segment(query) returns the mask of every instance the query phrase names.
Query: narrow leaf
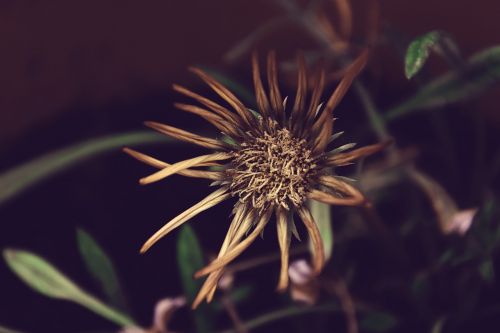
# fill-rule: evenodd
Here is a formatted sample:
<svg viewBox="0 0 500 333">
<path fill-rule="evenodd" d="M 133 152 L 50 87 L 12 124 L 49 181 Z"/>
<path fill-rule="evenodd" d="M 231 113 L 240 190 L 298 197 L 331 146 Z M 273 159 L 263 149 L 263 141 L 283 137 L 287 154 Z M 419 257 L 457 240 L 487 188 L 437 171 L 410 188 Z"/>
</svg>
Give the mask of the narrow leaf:
<svg viewBox="0 0 500 333">
<path fill-rule="evenodd" d="M 189 303 L 192 302 L 195 298 L 202 284 L 202 280 L 194 280 L 194 273 L 204 266 L 203 253 L 201 247 L 194 231 L 189 225 L 184 225 L 179 233 L 177 244 L 177 262 L 179 266 L 179 271 L 185 295 Z M 207 312 L 210 310 L 205 306 L 201 306 L 193 314 L 197 330 L 197 332 L 209 332 L 211 325 L 208 319 Z"/>
<path fill-rule="evenodd" d="M 119 134 L 88 140 L 44 155 L 0 174 L 0 206 L 9 200 L 20 194 L 27 189 L 41 181 L 84 160 L 109 151 L 115 151 L 124 146 L 135 146 L 148 143 L 159 142 L 168 142 L 169 139 L 156 133 L 144 132 L 133 132 Z"/>
<path fill-rule="evenodd" d="M 204 264 L 202 251 L 195 233 L 191 227 L 185 224 L 182 228 L 179 234 L 177 242 L 177 262 L 178 262 L 181 279 L 185 293 L 189 301 L 194 300 L 197 292 L 201 286 L 201 282 L 193 278 L 195 272 L 203 267 Z"/>
<path fill-rule="evenodd" d="M 420 71 L 426 62 L 429 56 L 431 51 L 433 51 L 452 59 L 452 62 L 456 61 L 455 59 L 460 58 L 458 48 L 448 34 L 442 31 L 432 31 L 416 38 L 408 47 L 405 59 L 405 73 L 407 78 L 410 79 Z"/>
<path fill-rule="evenodd" d="M 122 289 L 112 261 L 99 244 L 95 241 L 91 235 L 82 229 L 77 229 L 77 239 L 79 250 L 87 269 L 92 276 L 100 285 L 107 299 L 112 305 L 121 310 L 125 311 L 127 308 Z"/>
<path fill-rule="evenodd" d="M 36 291 L 48 297 L 70 301 L 74 302 L 86 308 L 120 326 L 134 326 L 133 319 L 106 305 L 91 295 L 80 289 L 77 285 L 44 259 L 32 253 L 25 251 L 8 249 L 3 251 L 4 258 L 12 271 L 24 282 Z"/>
<path fill-rule="evenodd" d="M 413 96 L 398 106 L 388 111 L 385 115 L 386 120 L 391 121 L 416 111 L 440 107 L 476 96 L 482 92 L 489 88 L 500 80 L 500 45 L 483 51 L 471 57 L 461 71 L 455 71 L 442 75 L 425 86 Z"/>
<path fill-rule="evenodd" d="M 318 227 L 323 244 L 325 256 L 325 260 L 328 260 L 331 256 L 333 249 L 334 240 L 334 236 L 331 221 L 331 213 L 329 205 L 311 199 L 308 203 L 311 212 Z M 312 244 L 309 245 L 312 246 Z"/>
</svg>

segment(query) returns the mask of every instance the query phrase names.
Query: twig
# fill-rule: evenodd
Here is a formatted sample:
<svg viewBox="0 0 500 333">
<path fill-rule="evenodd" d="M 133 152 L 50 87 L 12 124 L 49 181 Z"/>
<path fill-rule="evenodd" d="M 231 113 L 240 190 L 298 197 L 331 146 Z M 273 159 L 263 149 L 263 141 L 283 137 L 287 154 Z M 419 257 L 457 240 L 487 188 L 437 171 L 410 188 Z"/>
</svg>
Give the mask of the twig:
<svg viewBox="0 0 500 333">
<path fill-rule="evenodd" d="M 325 289 L 333 294 L 338 297 L 341 307 L 346 319 L 348 333 L 358 333 L 358 326 L 356 316 L 356 307 L 354 302 L 344 281 L 339 277 L 335 277 L 337 278 L 327 280 L 325 279 L 322 284 Z"/>
<path fill-rule="evenodd" d="M 225 269 L 228 273 L 232 273 L 236 272 L 250 269 L 261 265 L 271 263 L 280 259 L 280 253 L 276 253 L 270 254 L 254 258 L 247 260 L 229 266 Z M 308 249 L 307 245 L 300 245 L 295 248 L 290 250 L 290 256 L 291 256 L 308 252 Z"/>
<path fill-rule="evenodd" d="M 241 320 L 233 301 L 232 300 L 226 293 L 222 298 L 222 303 L 225 309 L 232 321 L 234 325 L 234 331 L 237 333 L 247 333 L 248 331 Z"/>
<path fill-rule="evenodd" d="M 339 306 L 336 304 L 326 304 L 322 305 L 309 307 L 301 307 L 295 306 L 279 310 L 272 312 L 266 314 L 250 320 L 243 323 L 245 329 L 250 330 L 270 323 L 275 321 L 280 320 L 291 317 L 301 315 L 312 313 L 333 312 L 339 311 Z M 229 329 L 219 332 L 222 333 L 237 333 L 237 331 L 233 329 Z"/>
</svg>

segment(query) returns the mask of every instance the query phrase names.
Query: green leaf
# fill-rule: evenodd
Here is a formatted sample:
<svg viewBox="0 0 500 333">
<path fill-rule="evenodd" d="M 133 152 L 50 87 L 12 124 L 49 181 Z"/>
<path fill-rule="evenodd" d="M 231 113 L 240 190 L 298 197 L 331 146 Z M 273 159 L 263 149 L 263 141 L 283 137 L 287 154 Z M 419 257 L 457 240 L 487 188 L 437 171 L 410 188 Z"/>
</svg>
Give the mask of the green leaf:
<svg viewBox="0 0 500 333">
<path fill-rule="evenodd" d="M 204 266 L 203 253 L 201 247 L 194 231 L 189 225 L 184 225 L 179 233 L 177 244 L 177 262 L 179 266 L 179 271 L 185 295 L 188 301 L 191 302 L 195 299 L 197 293 L 201 287 L 203 281 L 194 279 L 194 273 Z M 202 305 L 193 313 L 197 330 L 197 332 L 210 332 L 211 324 L 208 319 L 208 306 Z"/>
<path fill-rule="evenodd" d="M 0 333 L 22 333 L 18 331 L 17 331 L 1 326 L 0 327 Z"/>
<path fill-rule="evenodd" d="M 204 263 L 203 258 L 203 254 L 196 235 L 193 230 L 189 225 L 184 225 L 179 234 L 177 242 L 177 260 L 178 264 L 184 291 L 188 301 L 192 302 L 201 286 L 201 281 L 193 278 L 195 272 L 203 267 Z"/>
<path fill-rule="evenodd" d="M 79 250 L 87 269 L 92 276 L 100 285 L 109 302 L 114 306 L 122 311 L 126 311 L 127 308 L 122 289 L 112 261 L 99 244 L 95 241 L 91 235 L 82 229 L 77 229 L 77 239 Z"/>
<path fill-rule="evenodd" d="M 42 258 L 30 252 L 19 250 L 8 249 L 3 251 L 4 258 L 12 271 L 23 281 L 34 290 L 48 297 L 70 301 L 74 302 L 86 308 L 120 326 L 131 326 L 135 325 L 133 320 L 124 314 L 108 306 L 81 289 L 72 281 L 64 275 L 48 262 Z"/>
<path fill-rule="evenodd" d="M 130 132 L 93 139 L 76 144 L 44 155 L 0 174 L 0 206 L 9 200 L 15 197 L 32 186 L 43 180 L 84 160 L 109 151 L 115 151 L 124 146 L 135 146 L 149 143 L 162 142 L 169 142 L 169 139 L 164 136 L 154 133 L 146 132 Z"/>
<path fill-rule="evenodd" d="M 421 36 L 415 39 L 408 47 L 405 59 L 405 74 L 408 80 L 410 79 L 418 73 L 422 69 L 428 58 L 431 51 L 434 51 L 454 59 L 459 58 L 459 51 L 455 44 L 448 34 L 442 31 L 432 31 Z"/>
<path fill-rule="evenodd" d="M 330 206 L 327 204 L 312 200 L 310 200 L 308 204 L 312 214 L 320 232 L 321 237 L 323 244 L 325 255 L 325 260 L 327 260 L 331 257 L 333 249 L 334 240 L 334 236 L 331 221 L 331 213 Z M 309 245 L 312 247 L 312 244 Z"/>
<path fill-rule="evenodd" d="M 396 318 L 392 315 L 386 312 L 373 312 L 366 315 L 360 322 L 360 328 L 367 331 L 374 332 L 384 332 L 388 331 L 392 329 L 396 326 L 398 322 Z"/>
<path fill-rule="evenodd" d="M 466 63 L 461 71 L 455 71 L 442 75 L 425 86 L 413 96 L 398 106 L 388 111 L 384 116 L 388 122 L 417 111 L 445 106 L 445 105 L 458 102 L 476 96 L 482 92 L 489 88 L 500 80 L 500 45 L 483 51 L 471 57 Z"/>
</svg>

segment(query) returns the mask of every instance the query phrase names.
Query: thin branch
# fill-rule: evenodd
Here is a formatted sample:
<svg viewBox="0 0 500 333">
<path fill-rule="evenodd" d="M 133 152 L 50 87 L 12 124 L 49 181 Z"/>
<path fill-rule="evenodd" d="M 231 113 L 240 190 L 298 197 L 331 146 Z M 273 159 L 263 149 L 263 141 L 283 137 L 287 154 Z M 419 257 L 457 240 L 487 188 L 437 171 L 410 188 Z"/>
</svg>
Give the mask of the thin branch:
<svg viewBox="0 0 500 333">
<path fill-rule="evenodd" d="M 309 307 L 300 307 L 294 306 L 272 312 L 266 314 L 250 320 L 243 323 L 245 328 L 248 330 L 251 330 L 263 326 L 272 322 L 296 316 L 312 313 L 332 312 L 336 312 L 340 310 L 339 306 L 336 304 L 326 304 L 322 305 Z M 229 329 L 219 332 L 222 333 L 238 333 L 235 329 Z"/>
<path fill-rule="evenodd" d="M 251 269 L 258 266 L 274 262 L 280 260 L 280 253 L 274 253 L 250 259 L 231 265 L 230 265 L 225 269 L 228 273 L 232 273 L 246 270 Z M 291 256 L 309 252 L 307 245 L 301 245 L 290 250 L 290 256 Z"/>
<path fill-rule="evenodd" d="M 237 333 L 247 333 L 248 331 L 241 319 L 238 313 L 235 305 L 231 298 L 230 299 L 229 295 L 225 294 L 222 298 L 222 303 L 225 309 L 232 321 L 234 326 L 234 331 Z"/>
<path fill-rule="evenodd" d="M 336 277 L 336 278 L 328 280 L 323 280 L 322 283 L 325 289 L 333 294 L 338 297 L 341 307 L 346 319 L 347 327 L 347 333 L 358 333 L 358 325 L 356 315 L 356 308 L 355 304 L 347 287 L 344 281 L 340 277 Z"/>
</svg>

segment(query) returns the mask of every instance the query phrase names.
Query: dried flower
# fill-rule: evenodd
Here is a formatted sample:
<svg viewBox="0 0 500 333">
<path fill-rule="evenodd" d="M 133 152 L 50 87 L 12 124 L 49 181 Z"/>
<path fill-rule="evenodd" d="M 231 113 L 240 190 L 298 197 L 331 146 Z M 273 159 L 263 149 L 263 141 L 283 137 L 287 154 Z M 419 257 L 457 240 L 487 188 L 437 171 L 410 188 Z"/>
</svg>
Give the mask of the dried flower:
<svg viewBox="0 0 500 333">
<path fill-rule="evenodd" d="M 301 55 L 298 60 L 298 85 L 292 108 L 287 108 L 287 98 L 282 99 L 278 84 L 275 52 L 270 52 L 267 58 L 268 95 L 261 79 L 257 55 L 252 56 L 253 78 L 258 109 L 258 113 L 249 109 L 225 87 L 202 70 L 195 68 L 190 69 L 210 86 L 235 112 L 226 107 L 175 84 L 174 90 L 197 101 L 204 107 L 188 104 L 176 104 L 176 108 L 201 116 L 225 135 L 222 139 L 207 138 L 171 126 L 147 121 L 146 125 L 169 136 L 207 148 L 217 152 L 170 164 L 127 148 L 124 150 L 137 159 L 161 170 L 139 180 L 142 185 L 156 182 L 176 173 L 185 176 L 212 180 L 221 187 L 167 223 L 143 244 L 141 252 L 145 252 L 160 239 L 196 215 L 231 197 L 237 198 L 233 211 L 234 216 L 217 258 L 207 266 L 196 273 L 195 277 L 209 275 L 193 304 L 194 308 L 203 300 L 211 301 L 225 266 L 245 250 L 263 230 L 274 213 L 276 217 L 278 240 L 281 253 L 281 271 L 277 290 L 285 290 L 288 285 L 288 262 L 291 234 L 296 233 L 293 217 L 294 213 L 301 218 L 313 243 L 313 271 L 318 275 L 324 266 L 324 254 L 319 231 L 305 202 L 310 199 L 330 204 L 351 206 L 363 204 L 366 199 L 356 188 L 334 173 L 334 167 L 347 165 L 359 158 L 381 150 L 385 144 L 377 144 L 346 152 L 355 145 L 350 143 L 332 150 L 327 149 L 330 143 L 342 133 L 333 134 L 333 111 L 347 91 L 353 80 L 364 66 L 367 56 L 366 51 L 349 66 L 343 79 L 325 104 L 319 104 L 325 82 L 325 72 L 320 71 L 307 106 L 307 78 L 305 62 Z M 219 165 L 218 171 L 191 168 Z"/>
</svg>

